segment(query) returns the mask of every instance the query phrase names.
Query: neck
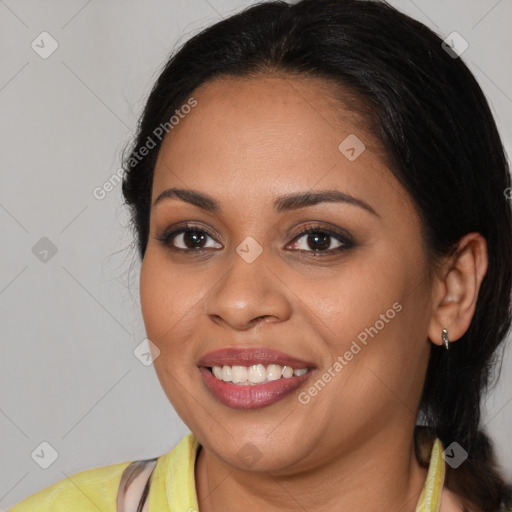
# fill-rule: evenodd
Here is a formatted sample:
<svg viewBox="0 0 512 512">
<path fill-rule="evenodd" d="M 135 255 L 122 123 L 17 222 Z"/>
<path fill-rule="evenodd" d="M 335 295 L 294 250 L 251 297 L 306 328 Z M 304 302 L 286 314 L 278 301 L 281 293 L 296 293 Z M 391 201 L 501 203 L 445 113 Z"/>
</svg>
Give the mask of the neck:
<svg viewBox="0 0 512 512">
<path fill-rule="evenodd" d="M 196 464 L 196 486 L 199 509 L 203 512 L 223 511 L 228 512 L 243 510 L 251 503 L 250 510 L 264 510 L 270 512 L 304 510 L 311 512 L 330 510 L 364 510 L 368 512 L 381 512 L 385 510 L 399 510 L 403 512 L 414 512 L 425 481 L 427 470 L 421 467 L 416 459 L 413 436 L 394 430 L 394 434 L 383 432 L 341 456 L 335 456 L 316 469 L 281 476 L 271 472 L 251 472 L 235 469 L 201 447 Z"/>
</svg>

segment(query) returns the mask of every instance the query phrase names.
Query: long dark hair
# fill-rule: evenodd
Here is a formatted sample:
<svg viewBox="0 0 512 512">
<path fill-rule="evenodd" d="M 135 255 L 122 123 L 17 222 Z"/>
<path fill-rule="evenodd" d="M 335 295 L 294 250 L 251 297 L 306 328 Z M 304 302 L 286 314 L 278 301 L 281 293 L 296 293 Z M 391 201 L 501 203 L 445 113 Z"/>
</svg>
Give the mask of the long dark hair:
<svg viewBox="0 0 512 512">
<path fill-rule="evenodd" d="M 507 489 L 497 469 L 490 440 L 480 429 L 480 397 L 489 386 L 499 357 L 497 348 L 505 338 L 511 323 L 512 257 L 512 225 L 510 204 L 506 196 L 511 186 L 508 165 L 494 119 L 481 89 L 461 58 L 456 58 L 442 47 L 442 40 L 433 31 L 382 1 L 372 0 L 303 0 L 293 4 L 277 1 L 257 4 L 206 29 L 189 40 L 169 59 L 152 90 L 140 122 L 137 135 L 124 160 L 123 194 L 130 210 L 139 256 L 143 259 L 148 239 L 151 192 L 154 168 L 162 138 L 155 136 L 155 129 L 166 124 L 198 86 L 218 76 L 254 76 L 267 72 L 322 78 L 353 94 L 366 105 L 368 122 L 386 150 L 392 172 L 414 200 L 424 228 L 424 236 L 432 267 L 443 257 L 451 254 L 458 240 L 468 232 L 479 232 L 485 237 L 488 249 L 488 271 L 482 283 L 474 316 L 467 332 L 448 352 L 433 344 L 420 407 L 426 425 L 447 446 L 456 440 L 470 455 L 457 470 L 448 469 L 446 486 L 461 496 L 468 506 L 487 511 L 497 510 Z M 155 147 L 145 152 L 140 151 L 150 140 Z"/>
</svg>

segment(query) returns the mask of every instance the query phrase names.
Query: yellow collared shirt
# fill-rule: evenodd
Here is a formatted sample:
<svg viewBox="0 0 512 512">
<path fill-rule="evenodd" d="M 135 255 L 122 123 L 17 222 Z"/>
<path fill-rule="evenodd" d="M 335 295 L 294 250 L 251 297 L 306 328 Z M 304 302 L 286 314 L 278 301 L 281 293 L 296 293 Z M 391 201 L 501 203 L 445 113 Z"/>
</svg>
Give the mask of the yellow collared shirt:
<svg viewBox="0 0 512 512">
<path fill-rule="evenodd" d="M 95 468 L 76 473 L 30 496 L 11 508 L 8 512 L 99 512 L 117 512 L 117 495 L 123 472 L 132 462 L 123 463 Z M 159 457 L 151 477 L 151 484 L 148 499 L 149 511 L 168 512 L 198 512 L 199 508 L 197 501 L 194 471 L 197 452 L 199 444 L 193 434 L 189 432 L 172 451 Z M 427 478 L 416 508 L 416 512 L 438 512 L 444 483 L 445 467 L 442 455 L 443 448 L 441 442 L 436 438 L 432 450 Z"/>
</svg>

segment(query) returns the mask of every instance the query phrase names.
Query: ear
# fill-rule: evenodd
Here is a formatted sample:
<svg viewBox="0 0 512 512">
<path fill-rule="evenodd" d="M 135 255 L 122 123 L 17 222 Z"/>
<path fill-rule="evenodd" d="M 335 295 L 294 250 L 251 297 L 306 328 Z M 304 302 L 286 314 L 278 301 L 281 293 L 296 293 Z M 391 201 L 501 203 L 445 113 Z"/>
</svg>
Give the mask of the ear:
<svg viewBox="0 0 512 512">
<path fill-rule="evenodd" d="M 448 259 L 434 280 L 433 291 L 432 315 L 428 330 L 428 337 L 435 344 L 442 345 L 442 330 L 447 329 L 450 341 L 455 341 L 462 337 L 469 327 L 475 311 L 480 285 L 487 271 L 488 264 L 487 245 L 484 237 L 479 233 L 468 233 L 458 242 L 455 254 Z"/>
</svg>

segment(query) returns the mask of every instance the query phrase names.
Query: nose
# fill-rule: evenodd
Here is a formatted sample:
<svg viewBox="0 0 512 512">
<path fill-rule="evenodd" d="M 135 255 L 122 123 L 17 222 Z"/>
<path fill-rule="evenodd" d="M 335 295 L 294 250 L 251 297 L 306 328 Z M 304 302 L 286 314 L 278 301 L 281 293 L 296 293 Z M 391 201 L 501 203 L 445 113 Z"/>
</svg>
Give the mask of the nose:
<svg viewBox="0 0 512 512">
<path fill-rule="evenodd" d="M 269 266 L 262 253 L 253 263 L 248 263 L 235 254 L 231 265 L 224 275 L 208 294 L 205 300 L 205 312 L 212 321 L 217 324 L 226 324 L 233 329 L 244 331 L 266 322 L 285 321 L 290 317 L 292 309 L 286 292 L 288 289 Z"/>
</svg>

